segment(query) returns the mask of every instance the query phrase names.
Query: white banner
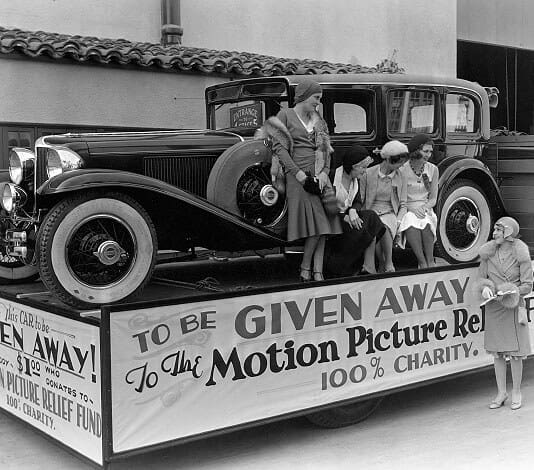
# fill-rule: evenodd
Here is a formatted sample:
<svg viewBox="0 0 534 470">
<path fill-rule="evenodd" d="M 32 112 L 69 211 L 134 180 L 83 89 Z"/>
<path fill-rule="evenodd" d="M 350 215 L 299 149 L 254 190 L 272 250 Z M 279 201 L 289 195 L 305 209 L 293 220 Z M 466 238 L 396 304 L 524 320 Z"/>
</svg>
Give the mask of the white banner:
<svg viewBox="0 0 534 470">
<path fill-rule="evenodd" d="M 102 465 L 102 434 L 100 376 L 99 327 L 90 325 L 0 298 L 0 406 L 35 427 L 97 463 Z"/>
<path fill-rule="evenodd" d="M 135 311 L 112 312 L 110 318 L 111 338 L 113 446 L 116 453 L 290 412 L 393 388 L 491 364 L 492 360 L 483 349 L 484 318 L 472 291 L 476 267 L 411 275 L 200 302 Z"/>
</svg>

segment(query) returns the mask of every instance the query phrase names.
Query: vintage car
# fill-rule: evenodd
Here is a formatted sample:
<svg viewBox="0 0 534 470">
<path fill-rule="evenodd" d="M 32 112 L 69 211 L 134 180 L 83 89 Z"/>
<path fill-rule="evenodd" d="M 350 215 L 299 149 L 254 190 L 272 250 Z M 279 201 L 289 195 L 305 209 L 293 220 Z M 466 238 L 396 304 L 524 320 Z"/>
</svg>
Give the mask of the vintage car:
<svg viewBox="0 0 534 470">
<path fill-rule="evenodd" d="M 126 133 L 67 134 L 42 137 L 36 142 L 34 151 L 15 147 L 10 154 L 9 180 L 3 185 L 1 223 L 3 256 L 0 265 L 0 278 L 5 282 L 22 282 L 39 274 L 46 287 L 66 303 L 81 308 L 119 301 L 140 292 L 152 275 L 158 250 L 176 250 L 193 253 L 197 247 L 234 252 L 285 246 L 286 200 L 270 183 L 270 152 L 266 142 L 253 139 L 254 133 L 266 118 L 293 104 L 294 87 L 305 77 L 295 75 L 232 81 L 206 89 L 207 130 L 190 130 Z M 374 152 L 390 139 L 409 140 L 415 133 L 426 133 L 436 142 L 433 158 L 440 171 L 438 254 L 450 262 L 474 261 L 479 247 L 490 237 L 492 222 L 505 211 L 495 179 L 480 157 L 490 136 L 489 105 L 495 94 L 474 83 L 457 79 L 385 74 L 306 75 L 323 87 L 322 113 L 328 125 L 337 162 L 344 149 L 357 142 Z"/>
</svg>

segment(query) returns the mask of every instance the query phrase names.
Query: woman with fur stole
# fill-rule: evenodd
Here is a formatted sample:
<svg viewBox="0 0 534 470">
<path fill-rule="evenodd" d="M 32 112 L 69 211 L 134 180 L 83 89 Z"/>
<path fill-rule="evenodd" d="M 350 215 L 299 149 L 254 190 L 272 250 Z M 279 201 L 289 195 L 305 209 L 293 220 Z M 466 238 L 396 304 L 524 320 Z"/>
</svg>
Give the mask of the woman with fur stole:
<svg viewBox="0 0 534 470">
<path fill-rule="evenodd" d="M 523 296 L 531 292 L 533 285 L 533 273 L 528 246 L 517 238 L 519 231 L 519 224 L 512 217 L 502 217 L 494 224 L 493 239 L 482 246 L 480 252 L 479 280 L 476 285 L 478 292 L 485 303 L 485 323 L 484 346 L 488 353 L 494 355 L 494 366 L 498 393 L 489 406 L 491 410 L 501 407 L 508 397 L 506 390 L 506 358 L 510 359 L 513 386 L 511 408 L 515 410 L 521 407 L 522 360 L 531 353 L 528 323 L 526 319 L 525 302 Z"/>
<path fill-rule="evenodd" d="M 322 95 L 322 89 L 316 81 L 306 80 L 297 85 L 295 92 L 295 107 L 287 109 L 283 109 L 274 117 L 269 118 L 261 129 L 261 134 L 271 139 L 273 152 L 279 159 L 283 166 L 286 177 L 286 195 L 288 203 L 288 220 L 287 241 L 304 239 L 304 250 L 302 263 L 300 267 L 300 281 L 323 280 L 323 261 L 326 235 L 342 233 L 341 224 L 337 217 L 327 215 L 321 202 L 320 193 L 327 185 L 331 186 L 329 175 L 332 149 L 326 124 L 317 111 Z M 314 192 L 308 192 L 309 187 L 318 189 Z"/>
</svg>

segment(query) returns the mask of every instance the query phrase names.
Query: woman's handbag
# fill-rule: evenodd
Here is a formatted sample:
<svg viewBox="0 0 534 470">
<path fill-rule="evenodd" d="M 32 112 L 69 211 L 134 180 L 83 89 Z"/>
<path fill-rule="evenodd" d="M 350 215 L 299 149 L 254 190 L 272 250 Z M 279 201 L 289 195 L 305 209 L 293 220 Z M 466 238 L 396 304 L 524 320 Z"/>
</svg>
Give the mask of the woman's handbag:
<svg viewBox="0 0 534 470">
<path fill-rule="evenodd" d="M 332 186 L 324 186 L 321 196 L 321 200 L 326 213 L 331 216 L 338 214 L 339 210 L 337 203 L 335 191 Z"/>
<path fill-rule="evenodd" d="M 306 172 L 306 178 L 303 184 L 303 189 L 308 193 L 320 196 L 321 192 L 319 184 L 318 179 L 314 177 L 308 172 Z"/>
</svg>

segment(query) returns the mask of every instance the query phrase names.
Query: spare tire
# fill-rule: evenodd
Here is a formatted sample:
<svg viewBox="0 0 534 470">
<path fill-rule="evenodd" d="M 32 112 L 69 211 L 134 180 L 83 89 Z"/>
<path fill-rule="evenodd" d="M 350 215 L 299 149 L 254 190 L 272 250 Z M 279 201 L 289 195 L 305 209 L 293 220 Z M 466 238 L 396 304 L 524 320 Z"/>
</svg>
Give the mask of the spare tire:
<svg viewBox="0 0 534 470">
<path fill-rule="evenodd" d="M 271 153 L 262 140 L 240 142 L 227 149 L 216 161 L 210 173 L 207 184 L 207 199 L 215 205 L 244 218 L 249 223 L 266 229 L 280 236 L 285 237 L 287 226 L 287 204 L 285 194 L 279 193 L 272 184 L 270 171 L 271 165 Z"/>
</svg>

